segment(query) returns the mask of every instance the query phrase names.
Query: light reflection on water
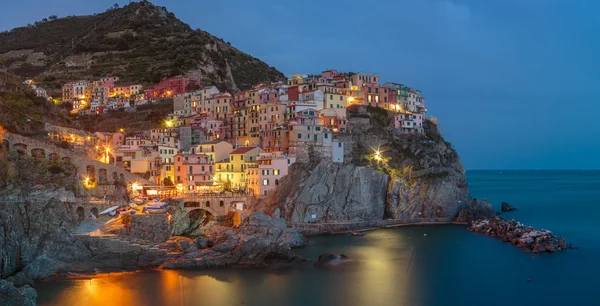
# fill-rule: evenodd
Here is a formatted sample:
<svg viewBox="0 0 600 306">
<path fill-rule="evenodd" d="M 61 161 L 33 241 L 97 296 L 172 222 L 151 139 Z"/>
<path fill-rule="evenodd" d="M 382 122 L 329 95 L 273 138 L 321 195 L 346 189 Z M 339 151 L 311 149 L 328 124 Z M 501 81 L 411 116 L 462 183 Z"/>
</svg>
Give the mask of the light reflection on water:
<svg viewBox="0 0 600 306">
<path fill-rule="evenodd" d="M 596 260 L 600 257 L 600 229 L 597 218 L 600 213 L 600 172 L 487 172 L 467 172 L 471 192 L 475 198 L 487 197 L 498 209 L 502 200 L 517 206 L 517 210 L 504 215 L 531 225 L 550 229 L 579 246 L 581 250 L 550 254 L 526 254 L 521 250 L 497 239 L 466 231 L 464 226 L 423 226 L 374 231 L 363 237 L 344 236 L 312 237 L 313 244 L 296 252 L 314 261 L 321 253 L 346 254 L 353 262 L 328 269 L 314 268 L 310 262 L 303 266 L 285 270 L 224 269 L 200 271 L 161 271 L 104 275 L 92 280 L 62 280 L 35 284 L 41 305 L 87 305 L 96 306 L 149 305 L 336 305 L 363 306 L 389 305 L 434 306 L 525 305 L 600 305 L 600 296 L 597 291 L 600 268 Z"/>
</svg>

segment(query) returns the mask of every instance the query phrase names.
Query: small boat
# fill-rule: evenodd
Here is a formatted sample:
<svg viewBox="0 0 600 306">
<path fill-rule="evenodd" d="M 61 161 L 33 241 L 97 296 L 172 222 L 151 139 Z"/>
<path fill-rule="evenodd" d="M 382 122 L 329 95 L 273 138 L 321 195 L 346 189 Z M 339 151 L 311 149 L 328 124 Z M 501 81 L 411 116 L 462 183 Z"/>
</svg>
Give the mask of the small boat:
<svg viewBox="0 0 600 306">
<path fill-rule="evenodd" d="M 361 232 L 352 232 L 351 235 L 356 236 L 364 236 L 365 234 Z"/>
<path fill-rule="evenodd" d="M 110 214 L 111 216 L 115 214 L 116 210 L 120 207 L 118 206 L 115 206 L 111 207 L 99 213 L 99 215 Z"/>
<path fill-rule="evenodd" d="M 162 213 L 166 212 L 166 208 L 168 207 L 168 204 L 163 202 L 159 202 L 151 204 L 150 204 L 144 207 L 143 208 L 143 212 L 154 213 Z"/>
</svg>

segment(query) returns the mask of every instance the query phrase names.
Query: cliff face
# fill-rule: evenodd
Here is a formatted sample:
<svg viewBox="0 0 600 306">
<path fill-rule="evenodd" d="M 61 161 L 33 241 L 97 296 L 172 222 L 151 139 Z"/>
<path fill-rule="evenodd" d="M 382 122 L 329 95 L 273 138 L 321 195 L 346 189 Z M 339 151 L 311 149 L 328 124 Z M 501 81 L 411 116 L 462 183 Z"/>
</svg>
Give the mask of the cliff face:
<svg viewBox="0 0 600 306">
<path fill-rule="evenodd" d="M 29 198 L 39 199 L 39 201 L 27 201 L 23 203 L 17 203 L 5 201 L 0 201 L 0 278 L 6 278 L 22 270 L 26 278 L 33 279 L 45 277 L 55 272 L 65 268 L 65 263 L 77 261 L 84 261 L 90 257 L 90 252 L 83 243 L 69 234 L 77 223 L 64 202 L 74 202 L 75 200 L 72 192 L 68 192 L 63 189 L 40 189 L 30 192 Z"/>
<path fill-rule="evenodd" d="M 446 142 L 440 134 L 435 123 L 428 121 L 424 122 L 425 135 L 398 134 L 393 128 L 391 114 L 382 109 L 370 108 L 354 108 L 349 110 L 349 135 L 338 136 L 348 150 L 344 164 L 335 164 L 328 160 L 317 163 L 298 163 L 291 168 L 288 176 L 281 180 L 280 187 L 275 195 L 258 204 L 266 210 L 278 208 L 287 221 L 302 222 L 316 221 L 321 222 L 369 221 L 387 219 L 417 222 L 440 221 L 451 221 L 456 219 L 461 210 L 467 210 L 459 220 L 465 222 L 472 220 L 472 215 L 489 215 L 491 211 L 474 201 L 469 192 L 464 169 L 457 154 L 450 143 Z M 479 208 L 473 209 L 474 204 Z"/>
<path fill-rule="evenodd" d="M 357 221 L 379 219 L 383 218 L 385 209 L 386 187 L 388 183 L 388 175 L 370 168 L 351 165 L 334 164 L 323 160 L 314 169 L 310 170 L 305 167 L 299 166 L 292 169 L 290 179 L 283 180 L 277 195 L 277 202 L 281 204 L 282 212 L 286 219 L 295 222 L 306 222 L 347 221 Z"/>
</svg>

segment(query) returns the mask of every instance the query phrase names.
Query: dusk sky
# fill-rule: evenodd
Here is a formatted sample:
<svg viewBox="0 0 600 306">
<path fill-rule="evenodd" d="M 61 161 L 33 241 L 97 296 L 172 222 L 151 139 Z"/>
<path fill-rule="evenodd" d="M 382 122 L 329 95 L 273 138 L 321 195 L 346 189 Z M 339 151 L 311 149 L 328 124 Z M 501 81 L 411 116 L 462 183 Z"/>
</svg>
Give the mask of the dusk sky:
<svg viewBox="0 0 600 306">
<path fill-rule="evenodd" d="M 596 16 L 600 6 L 599 0 L 463 0 L 285 1 L 277 0 L 257 1 L 235 0 L 204 1 L 196 0 L 154 0 L 154 4 L 164 6 L 193 28 L 199 28 L 224 39 L 242 51 L 259 58 L 288 75 L 295 73 L 316 73 L 333 67 L 339 70 L 380 74 L 382 80 L 399 82 L 421 90 L 425 97 L 429 114 L 438 118 L 444 136 L 458 151 L 467 169 L 600 169 L 600 125 L 597 120 L 600 109 L 600 94 L 596 88 L 600 82 L 600 19 Z M 47 0 L 21 0 L 5 4 L 0 22 L 0 31 L 28 24 L 54 14 L 60 17 L 103 12 L 116 1 Z M 130 1 L 117 1 L 122 6 Z"/>
</svg>

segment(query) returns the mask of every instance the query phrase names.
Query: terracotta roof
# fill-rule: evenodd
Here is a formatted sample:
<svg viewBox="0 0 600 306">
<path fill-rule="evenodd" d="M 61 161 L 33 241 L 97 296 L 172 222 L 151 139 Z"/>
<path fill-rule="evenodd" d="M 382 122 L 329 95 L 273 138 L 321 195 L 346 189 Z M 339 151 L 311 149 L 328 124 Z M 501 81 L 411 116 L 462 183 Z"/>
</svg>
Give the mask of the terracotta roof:
<svg viewBox="0 0 600 306">
<path fill-rule="evenodd" d="M 229 154 L 244 154 L 258 147 L 241 147 L 236 149 L 232 152 Z"/>
</svg>

